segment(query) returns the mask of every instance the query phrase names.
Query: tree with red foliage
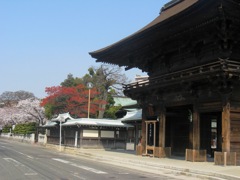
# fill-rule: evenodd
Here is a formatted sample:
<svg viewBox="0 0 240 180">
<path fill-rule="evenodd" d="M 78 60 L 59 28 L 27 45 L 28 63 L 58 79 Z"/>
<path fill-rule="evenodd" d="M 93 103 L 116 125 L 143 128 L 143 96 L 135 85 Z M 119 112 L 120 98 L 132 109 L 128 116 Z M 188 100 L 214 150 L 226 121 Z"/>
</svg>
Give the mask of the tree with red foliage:
<svg viewBox="0 0 240 180">
<path fill-rule="evenodd" d="M 88 111 L 88 101 L 89 91 L 84 85 L 80 84 L 79 85 L 71 87 L 58 86 L 48 87 L 44 90 L 48 95 L 47 97 L 42 100 L 41 105 L 45 107 L 46 116 L 49 118 L 53 118 L 51 117 L 56 114 L 69 112 L 73 117 L 87 117 Z M 99 104 L 105 104 L 107 103 L 103 100 L 97 98 L 99 93 L 96 89 L 97 88 L 92 88 L 91 90 L 90 103 L 91 104 L 89 114 L 93 117 L 97 117 L 98 112 L 103 109 L 99 109 Z"/>
</svg>

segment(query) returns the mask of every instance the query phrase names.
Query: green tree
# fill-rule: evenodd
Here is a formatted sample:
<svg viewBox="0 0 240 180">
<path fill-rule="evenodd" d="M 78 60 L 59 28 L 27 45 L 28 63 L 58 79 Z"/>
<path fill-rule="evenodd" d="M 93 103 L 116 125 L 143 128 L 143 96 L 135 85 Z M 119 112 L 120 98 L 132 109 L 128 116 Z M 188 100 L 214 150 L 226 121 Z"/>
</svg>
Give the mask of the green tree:
<svg viewBox="0 0 240 180">
<path fill-rule="evenodd" d="M 115 113 L 122 107 L 120 106 L 115 106 L 114 107 L 115 103 L 114 99 L 112 95 L 115 94 L 116 94 L 114 89 L 112 89 L 108 91 L 107 100 L 108 104 L 107 102 L 106 107 L 104 113 L 103 118 L 107 118 L 114 119 L 116 118 Z"/>
<path fill-rule="evenodd" d="M 68 74 L 67 78 L 61 83 L 61 86 L 66 87 L 72 87 L 80 85 L 78 84 L 82 84 L 86 85 L 88 82 L 92 82 L 94 86 L 94 88 L 96 88 L 99 93 L 98 98 L 107 102 L 107 104 L 103 103 L 99 104 L 99 111 L 97 117 L 100 118 L 111 118 L 115 117 L 114 113 L 118 110 L 118 107 L 114 108 L 114 103 L 113 98 L 111 99 L 112 96 L 121 94 L 122 96 L 122 84 L 124 84 L 128 83 L 126 76 L 122 73 L 122 69 L 120 67 L 112 65 L 101 64 L 99 67 L 93 67 L 93 66 L 88 69 L 88 73 L 86 74 L 81 78 L 75 77 L 71 74 Z M 46 116 L 49 117 L 53 115 L 51 113 L 53 108 L 59 108 L 61 107 L 56 107 L 48 106 L 50 107 L 45 107 L 46 112 L 47 110 Z"/>
<path fill-rule="evenodd" d="M 88 74 L 87 74 L 82 78 L 84 85 L 88 82 L 92 82 L 96 88 L 97 88 L 100 93 L 99 98 L 108 102 L 108 103 L 112 103 L 110 102 L 109 101 L 109 95 L 111 96 L 119 94 L 122 94 L 122 84 L 127 83 L 128 81 L 126 77 L 122 72 L 122 70 L 120 67 L 111 65 L 102 64 L 100 67 L 90 67 L 88 70 Z M 100 104 L 100 109 L 102 109 L 103 110 L 99 111 L 98 118 L 102 118 L 106 116 L 104 116 L 104 112 L 112 106 L 106 106 L 106 104 Z"/>
<path fill-rule="evenodd" d="M 75 77 L 74 79 L 74 77 L 71 73 L 70 74 L 69 73 L 67 77 L 61 84 L 61 86 L 66 87 L 71 87 L 76 86 L 80 84 L 83 84 L 82 78 Z"/>
<path fill-rule="evenodd" d="M 56 108 L 53 104 L 49 103 L 50 104 L 46 104 L 44 107 L 45 111 L 45 116 L 49 119 L 50 119 L 54 116 L 55 108 Z"/>
</svg>

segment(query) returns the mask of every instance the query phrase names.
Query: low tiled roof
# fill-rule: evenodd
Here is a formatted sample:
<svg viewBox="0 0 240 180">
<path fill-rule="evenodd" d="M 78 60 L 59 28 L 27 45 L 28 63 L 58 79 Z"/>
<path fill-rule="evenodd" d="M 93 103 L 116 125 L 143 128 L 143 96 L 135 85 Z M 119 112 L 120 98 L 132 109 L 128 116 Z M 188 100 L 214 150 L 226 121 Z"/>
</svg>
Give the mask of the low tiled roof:
<svg viewBox="0 0 240 180">
<path fill-rule="evenodd" d="M 99 127 L 97 126 L 104 127 L 134 127 L 131 125 L 123 123 L 121 120 L 116 120 L 102 119 L 82 118 L 78 118 L 80 119 L 69 120 L 61 125 L 64 126 L 95 126 Z"/>
<path fill-rule="evenodd" d="M 137 107 L 137 101 L 135 100 L 130 99 L 132 98 L 124 97 L 114 97 L 115 104 L 113 105 L 116 106 L 121 105 L 123 107 L 133 106 L 136 105 Z"/>
<path fill-rule="evenodd" d="M 47 128 L 50 127 L 54 127 L 59 123 L 56 123 L 62 121 L 62 126 L 88 126 L 113 127 L 133 127 L 132 125 L 126 124 L 121 121 L 122 120 L 107 119 L 103 119 L 85 118 L 79 118 L 75 119 L 71 117 L 69 113 L 65 113 L 63 114 L 59 114 L 57 118 L 52 119 L 52 120 L 47 122 L 43 127 Z M 64 119 L 64 121 L 60 120 L 63 119 Z"/>
<path fill-rule="evenodd" d="M 58 124 L 55 122 L 49 121 L 44 125 L 42 126 L 43 128 L 54 127 Z"/>
<path fill-rule="evenodd" d="M 137 109 L 139 110 L 129 111 L 127 113 L 123 118 L 119 119 L 120 121 L 125 122 L 138 121 L 142 121 L 142 109 Z"/>
</svg>

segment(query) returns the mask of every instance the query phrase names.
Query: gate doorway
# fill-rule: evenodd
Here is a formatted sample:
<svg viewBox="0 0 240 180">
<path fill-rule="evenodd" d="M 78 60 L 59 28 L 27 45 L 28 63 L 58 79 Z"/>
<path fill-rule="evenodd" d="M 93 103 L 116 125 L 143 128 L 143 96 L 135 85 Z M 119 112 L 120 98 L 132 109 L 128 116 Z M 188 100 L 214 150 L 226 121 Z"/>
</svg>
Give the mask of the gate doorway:
<svg viewBox="0 0 240 180">
<path fill-rule="evenodd" d="M 166 109 L 166 141 L 165 143 L 166 147 L 171 147 L 171 151 L 172 155 L 177 156 L 185 156 L 185 152 L 189 147 L 189 142 L 190 122 L 190 112 L 192 112 L 192 107 L 191 105 L 188 105 L 184 106 L 170 107 Z"/>
<path fill-rule="evenodd" d="M 206 148 L 208 157 L 214 157 L 214 151 L 221 151 L 221 125 L 222 127 L 221 118 L 221 112 L 216 112 L 212 113 L 201 113 L 200 116 L 200 148 L 205 150 Z"/>
</svg>

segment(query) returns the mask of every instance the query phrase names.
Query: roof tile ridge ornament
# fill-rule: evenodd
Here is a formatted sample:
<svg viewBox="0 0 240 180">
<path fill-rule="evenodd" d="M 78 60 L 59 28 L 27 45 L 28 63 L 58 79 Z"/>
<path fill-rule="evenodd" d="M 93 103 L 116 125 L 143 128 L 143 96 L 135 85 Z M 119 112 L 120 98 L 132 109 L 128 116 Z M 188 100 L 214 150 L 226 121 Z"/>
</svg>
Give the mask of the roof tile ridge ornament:
<svg viewBox="0 0 240 180">
<path fill-rule="evenodd" d="M 164 5 L 161 9 L 159 14 L 162 14 L 160 13 L 174 6 L 183 1 L 185 0 L 171 0 L 171 1 L 165 4 Z"/>
<path fill-rule="evenodd" d="M 66 122 L 67 119 L 74 120 L 74 117 L 73 119 L 69 113 L 68 111 L 67 113 L 63 113 L 57 114 L 59 115 L 55 118 L 51 119 L 52 122 L 61 122 L 59 121 L 63 122 Z"/>
</svg>

